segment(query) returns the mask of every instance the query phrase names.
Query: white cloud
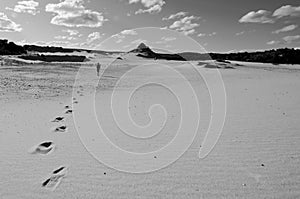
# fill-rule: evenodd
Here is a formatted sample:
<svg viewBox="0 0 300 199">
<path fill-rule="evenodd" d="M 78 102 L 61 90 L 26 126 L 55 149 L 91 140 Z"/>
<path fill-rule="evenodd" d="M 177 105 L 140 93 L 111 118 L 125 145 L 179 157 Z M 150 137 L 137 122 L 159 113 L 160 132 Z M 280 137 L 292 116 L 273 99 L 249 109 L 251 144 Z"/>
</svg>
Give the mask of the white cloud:
<svg viewBox="0 0 300 199">
<path fill-rule="evenodd" d="M 25 40 L 22 40 L 14 42 L 18 45 L 22 45 L 22 46 L 27 44 L 28 42 Z"/>
<path fill-rule="evenodd" d="M 20 32 L 22 29 L 19 24 L 17 24 L 6 16 L 4 13 L 0 12 L 0 32 Z"/>
<path fill-rule="evenodd" d="M 268 45 L 276 45 L 280 43 L 280 41 L 273 41 L 275 40 L 267 42 Z"/>
<path fill-rule="evenodd" d="M 87 37 L 86 41 L 79 44 L 77 45 L 84 46 L 91 48 L 95 47 L 99 45 L 99 41 L 104 35 L 104 33 L 100 34 L 102 33 L 96 32 L 92 32 L 94 33 L 90 33 Z"/>
<path fill-rule="evenodd" d="M 62 30 L 62 32 L 65 32 L 69 34 L 70 36 L 74 36 L 79 34 L 79 31 L 75 30 L 67 29 L 66 30 Z"/>
<path fill-rule="evenodd" d="M 162 37 L 161 40 L 154 42 L 157 44 L 164 44 L 169 42 L 172 41 L 176 40 L 176 38 L 174 37 Z"/>
<path fill-rule="evenodd" d="M 124 38 L 125 40 L 126 35 L 137 35 L 137 32 L 133 30 L 124 30 L 119 33 L 111 36 L 116 39 L 116 43 L 120 43 L 123 42 Z"/>
<path fill-rule="evenodd" d="M 42 41 L 37 41 L 30 44 L 32 44 L 32 45 L 47 46 L 60 46 L 64 45 L 65 46 L 69 46 L 71 44 L 70 41 L 48 41 L 50 42 Z"/>
<path fill-rule="evenodd" d="M 204 33 L 200 33 L 196 36 L 201 37 L 210 36 L 210 37 L 215 35 L 218 33 L 215 32 L 213 32 L 208 34 Z"/>
<path fill-rule="evenodd" d="M 83 35 L 78 33 L 80 32 L 76 30 L 66 29 L 61 31 L 68 34 L 66 35 L 59 35 L 54 37 L 55 39 L 60 40 L 75 40 L 82 36 Z"/>
<path fill-rule="evenodd" d="M 176 38 L 174 37 L 163 37 L 161 38 L 162 40 L 167 42 L 176 40 Z"/>
<path fill-rule="evenodd" d="M 294 36 L 289 36 L 283 37 L 283 39 L 286 43 L 290 44 L 294 42 L 298 42 L 296 43 L 300 42 L 300 35 L 296 35 Z"/>
<path fill-rule="evenodd" d="M 191 30 L 186 30 L 182 32 L 184 35 L 190 35 L 195 33 L 196 32 L 195 29 L 189 29 Z"/>
<path fill-rule="evenodd" d="M 137 39 L 133 41 L 132 40 L 131 44 L 135 44 L 146 43 L 147 41 L 148 40 L 141 39 Z"/>
<path fill-rule="evenodd" d="M 279 18 L 291 16 L 289 17 L 296 17 L 300 16 L 300 6 L 296 7 L 294 7 L 290 5 L 286 5 L 284 6 L 283 6 L 279 8 L 274 11 L 273 16 Z"/>
<path fill-rule="evenodd" d="M 52 18 L 51 23 L 56 25 L 60 25 L 70 27 L 98 27 L 102 26 L 103 22 L 108 20 L 102 16 L 102 13 L 97 12 L 86 9 L 83 4 L 83 0 L 65 0 L 61 2 L 56 4 L 47 4 L 46 7 L 46 12 L 52 12 L 57 14 Z"/>
<path fill-rule="evenodd" d="M 129 0 L 129 4 L 136 3 L 140 2 L 138 1 L 140 0 Z"/>
<path fill-rule="evenodd" d="M 119 34 L 111 35 L 113 36 L 111 37 L 116 39 L 116 43 L 120 43 L 124 41 L 123 40 L 125 37 L 125 35 L 120 33 Z"/>
<path fill-rule="evenodd" d="M 162 10 L 162 6 L 166 3 L 164 0 L 129 0 L 129 4 L 136 3 L 140 2 L 146 9 L 139 9 L 139 10 L 134 13 L 136 14 L 149 13 L 153 14 L 154 13 L 158 13 Z"/>
<path fill-rule="evenodd" d="M 171 16 L 162 18 L 162 20 L 170 20 L 182 17 L 185 17 L 187 14 L 187 12 L 178 12 L 178 13 L 170 15 Z"/>
<path fill-rule="evenodd" d="M 213 32 L 208 35 L 209 36 L 213 36 L 217 34 L 216 32 Z"/>
<path fill-rule="evenodd" d="M 8 7 L 6 7 L 7 10 L 11 10 L 15 12 L 22 13 L 26 13 L 34 15 L 38 12 L 36 9 L 38 6 L 39 4 L 40 3 L 33 0 L 28 0 L 26 1 L 19 1 L 15 7 L 13 9 Z"/>
<path fill-rule="evenodd" d="M 207 35 L 204 33 L 200 33 L 196 36 L 201 37 L 203 37 Z"/>
<path fill-rule="evenodd" d="M 286 26 L 278 30 L 271 32 L 277 34 L 284 32 L 292 31 L 296 29 L 298 26 L 299 25 L 288 25 L 290 26 Z"/>
<path fill-rule="evenodd" d="M 126 35 L 137 35 L 137 32 L 133 30 L 123 30 L 122 32 L 121 30 L 121 34 Z"/>
<path fill-rule="evenodd" d="M 181 32 L 186 35 L 194 34 L 195 33 L 195 29 L 193 29 L 197 27 L 201 24 L 197 23 L 196 23 L 192 21 L 198 20 L 201 18 L 199 17 L 191 16 L 187 16 L 183 18 L 176 21 L 171 25 L 168 27 L 171 29 L 173 29 Z"/>
<path fill-rule="evenodd" d="M 74 40 L 77 38 L 70 36 L 62 36 L 61 35 L 53 37 L 58 40 Z"/>
<path fill-rule="evenodd" d="M 264 24 L 269 23 L 275 23 L 276 19 L 278 19 L 284 17 L 300 17 L 300 6 L 296 6 L 286 5 L 276 9 L 273 13 L 273 15 L 270 11 L 264 10 L 252 11 L 247 14 L 240 19 L 239 22 L 242 23 L 260 23 Z"/>
<path fill-rule="evenodd" d="M 142 10 L 144 9 L 139 9 L 139 10 L 134 13 L 136 14 L 149 13 L 153 14 L 151 13 L 158 13 L 162 10 L 162 6 L 158 5 L 155 5 L 155 6 L 148 8 L 150 9 L 146 9 Z"/>
<path fill-rule="evenodd" d="M 101 38 L 103 35 L 102 33 L 102 35 L 98 32 L 92 32 L 94 33 L 90 33 L 88 36 L 87 41 L 90 43 Z"/>
<path fill-rule="evenodd" d="M 271 12 L 264 10 L 261 10 L 257 11 L 252 11 L 243 16 L 239 21 L 241 23 L 260 23 L 264 24 L 268 23 L 272 23 L 276 22 L 270 17 L 271 13 Z"/>
<path fill-rule="evenodd" d="M 245 34 L 245 31 L 242 31 L 237 33 L 234 35 L 239 36 Z"/>
</svg>

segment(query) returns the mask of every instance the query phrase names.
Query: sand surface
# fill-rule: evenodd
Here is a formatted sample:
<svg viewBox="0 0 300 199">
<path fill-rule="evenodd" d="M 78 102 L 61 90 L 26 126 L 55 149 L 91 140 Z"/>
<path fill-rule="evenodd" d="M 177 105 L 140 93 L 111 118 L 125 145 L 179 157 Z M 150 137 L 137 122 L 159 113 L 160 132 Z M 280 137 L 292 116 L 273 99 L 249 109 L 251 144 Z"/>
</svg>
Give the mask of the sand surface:
<svg viewBox="0 0 300 199">
<path fill-rule="evenodd" d="M 170 66 L 175 67 L 184 72 L 189 80 L 198 85 L 201 114 L 200 128 L 196 138 L 186 153 L 175 163 L 159 171 L 146 174 L 130 174 L 114 170 L 100 163 L 89 154 L 81 142 L 75 128 L 73 117 L 76 108 L 93 90 L 89 82 L 97 78 L 93 67 L 84 66 L 91 79 L 81 82 L 82 87 L 75 87 L 76 99 L 72 95 L 74 82 L 79 66 L 65 64 L 52 66 L 38 65 L 12 66 L 1 66 L 0 75 L 0 198 L 196 198 L 300 198 L 300 174 L 300 126 L 299 122 L 300 110 L 300 70 L 294 69 L 300 66 L 288 67 L 284 66 L 277 69 L 271 65 L 238 63 L 244 66 L 235 66 L 236 69 L 220 70 L 225 84 L 227 96 L 227 115 L 223 132 L 213 151 L 204 159 L 198 159 L 199 148 L 208 125 L 210 109 L 210 102 L 205 84 L 180 62 L 168 62 Z M 134 97 L 145 99 L 143 103 L 149 105 L 146 99 L 151 96 L 156 100 L 166 105 L 171 114 L 168 115 L 168 123 L 161 136 L 142 142 L 130 142 L 129 138 L 123 135 L 119 137 L 118 129 L 110 125 L 110 120 L 103 108 L 107 107 L 104 99 L 111 91 L 116 80 L 128 67 L 132 68 L 140 63 L 139 61 L 120 60 L 113 69 L 106 71 L 98 86 L 96 96 L 96 113 L 105 119 L 105 128 L 110 130 L 109 137 L 125 149 L 135 151 L 150 151 L 162 147 L 174 136 L 171 132 L 177 128 L 179 117 L 176 102 L 169 103 L 166 99 L 173 96 L 154 86 L 144 89 Z M 46 140 L 56 144 L 50 153 L 42 154 L 41 150 L 34 154 L 28 151 Z M 149 118 L 143 115 L 141 110 L 133 111 L 133 119 L 140 124 L 146 124 Z M 135 80 L 147 78 L 151 70 L 135 75 Z M 136 82 L 125 82 L 119 90 L 132 88 Z M 60 182 L 56 187 L 49 184 L 43 188 L 42 183 L 51 178 L 53 183 Z M 69 169 L 59 175 L 52 173 L 63 166 Z M 165 75 L 158 78 L 169 78 L 174 85 L 180 86 L 180 82 Z M 53 121 L 58 117 L 63 117 L 62 121 Z M 67 129 L 56 129 L 65 125 Z M 131 105 L 135 106 L 138 102 L 133 101 Z M 73 109 L 72 113 L 65 112 Z"/>
</svg>

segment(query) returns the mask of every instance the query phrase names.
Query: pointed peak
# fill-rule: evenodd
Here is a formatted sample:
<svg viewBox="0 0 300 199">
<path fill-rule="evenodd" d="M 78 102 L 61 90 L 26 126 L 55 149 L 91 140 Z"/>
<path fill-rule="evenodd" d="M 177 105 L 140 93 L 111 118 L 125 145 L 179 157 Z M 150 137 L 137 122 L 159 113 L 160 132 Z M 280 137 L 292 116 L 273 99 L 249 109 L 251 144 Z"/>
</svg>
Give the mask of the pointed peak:
<svg viewBox="0 0 300 199">
<path fill-rule="evenodd" d="M 139 49 L 143 49 L 150 48 L 148 46 L 143 43 L 140 43 L 138 47 L 136 48 Z"/>
</svg>

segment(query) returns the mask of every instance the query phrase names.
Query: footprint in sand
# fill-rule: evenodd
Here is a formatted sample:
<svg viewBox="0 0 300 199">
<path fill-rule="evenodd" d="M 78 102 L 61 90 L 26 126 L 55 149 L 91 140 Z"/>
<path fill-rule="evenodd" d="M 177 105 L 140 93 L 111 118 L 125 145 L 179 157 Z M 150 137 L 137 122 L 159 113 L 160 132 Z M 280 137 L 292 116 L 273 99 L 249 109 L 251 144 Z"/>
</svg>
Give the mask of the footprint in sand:
<svg viewBox="0 0 300 199">
<path fill-rule="evenodd" d="M 64 117 L 57 117 L 53 120 L 51 121 L 53 122 L 59 122 L 64 120 Z"/>
<path fill-rule="evenodd" d="M 60 183 L 61 183 L 62 179 L 66 177 L 68 168 L 66 166 L 62 166 L 52 172 L 50 176 L 42 183 L 42 187 L 46 188 L 47 189 L 52 190 L 52 191 L 56 189 Z"/>
<path fill-rule="evenodd" d="M 69 110 L 66 111 L 65 114 L 69 114 L 73 112 L 73 111 L 69 109 Z"/>
<path fill-rule="evenodd" d="M 69 109 L 71 107 L 69 105 L 65 105 L 65 109 Z"/>
<path fill-rule="evenodd" d="M 58 132 L 66 132 L 67 128 L 67 126 L 65 125 L 61 125 L 63 126 L 60 126 L 54 129 L 56 130 L 53 131 Z"/>
<path fill-rule="evenodd" d="M 32 147 L 29 151 L 29 153 L 34 154 L 40 154 L 45 155 L 50 153 L 54 151 L 55 147 L 54 143 L 51 141 L 47 141 L 43 142 L 39 144 Z"/>
</svg>

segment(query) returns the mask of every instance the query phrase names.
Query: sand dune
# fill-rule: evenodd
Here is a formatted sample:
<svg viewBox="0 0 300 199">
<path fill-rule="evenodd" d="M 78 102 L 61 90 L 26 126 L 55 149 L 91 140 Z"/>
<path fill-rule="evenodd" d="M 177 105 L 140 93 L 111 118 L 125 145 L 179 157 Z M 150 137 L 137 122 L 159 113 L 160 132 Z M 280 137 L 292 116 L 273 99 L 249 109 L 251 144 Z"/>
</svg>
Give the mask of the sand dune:
<svg viewBox="0 0 300 199">
<path fill-rule="evenodd" d="M 235 70 L 220 70 L 225 84 L 227 96 L 227 116 L 223 132 L 214 150 L 204 159 L 198 159 L 199 149 L 208 126 L 210 107 L 209 95 L 203 80 L 196 78 L 194 73 L 186 68 L 182 62 L 159 61 L 159 63 L 168 64 L 183 72 L 192 83 L 199 85 L 201 114 L 200 129 L 191 147 L 178 161 L 166 168 L 152 173 L 135 175 L 116 171 L 99 162 L 88 153 L 78 137 L 74 124 L 73 115 L 76 111 L 76 103 L 81 104 L 94 91 L 88 81 L 81 82 L 82 87 L 75 88 L 76 96 L 72 96 L 74 80 L 79 66 L 49 66 L 37 65 L 0 67 L 0 158 L 1 176 L 0 187 L 0 198 L 295 198 L 299 197 L 300 175 L 299 165 L 300 161 L 299 106 L 300 73 L 299 66 L 279 66 L 252 64 L 233 62 Z M 152 150 L 162 147 L 174 136 L 172 132 L 178 122 L 178 113 L 175 103 L 164 102 L 172 114 L 168 115 L 168 124 L 162 134 L 151 140 L 143 142 L 130 142 L 129 138 L 123 135 L 119 138 L 119 131 L 109 123 L 105 123 L 105 128 L 112 129 L 110 136 L 119 146 L 129 150 Z M 98 86 L 96 96 L 96 113 L 105 118 L 107 114 L 100 111 L 107 105 L 100 99 L 105 99 L 122 73 L 138 64 L 144 63 L 140 59 L 132 60 L 126 56 L 124 60 L 118 60 L 115 67 L 106 71 Z M 137 98 L 145 99 L 141 106 L 148 106 L 149 93 L 158 101 L 169 95 L 162 94 L 162 90 L 152 87 L 141 91 Z M 141 124 L 145 124 L 148 120 L 141 111 L 135 110 L 133 104 L 133 111 L 136 115 L 134 119 Z M 93 67 L 86 67 L 86 72 L 91 74 L 91 79 L 98 80 Z M 146 78 L 153 68 L 135 76 L 135 80 Z M 122 89 L 130 89 L 136 84 L 132 82 L 124 82 Z M 173 84 L 181 86 L 179 81 L 169 76 L 163 76 L 157 78 L 169 78 Z M 28 154 L 28 148 L 45 155 Z M 49 153 L 49 147 L 55 145 L 56 150 Z M 209 68 L 202 68 L 201 70 L 216 70 Z M 107 59 L 104 63 L 110 63 Z M 57 133 L 52 131 L 58 129 Z"/>
</svg>

